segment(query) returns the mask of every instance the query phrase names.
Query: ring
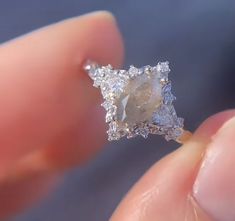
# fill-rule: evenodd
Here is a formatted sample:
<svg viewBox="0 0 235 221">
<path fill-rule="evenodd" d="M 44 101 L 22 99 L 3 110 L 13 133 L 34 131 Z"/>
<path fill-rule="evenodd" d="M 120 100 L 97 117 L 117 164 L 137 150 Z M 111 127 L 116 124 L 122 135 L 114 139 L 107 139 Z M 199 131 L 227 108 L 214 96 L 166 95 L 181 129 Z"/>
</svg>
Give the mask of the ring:
<svg viewBox="0 0 235 221">
<path fill-rule="evenodd" d="M 177 116 L 173 103 L 176 98 L 171 91 L 171 83 L 168 77 L 170 71 L 169 62 L 160 62 L 155 66 L 149 66 L 149 65 L 139 68 L 132 66 L 127 70 L 115 69 L 110 65 L 105 66 L 101 66 L 94 62 L 88 61 L 84 64 L 84 68 L 90 77 L 94 82 L 93 86 L 99 88 L 105 101 L 101 104 L 107 112 L 105 121 L 109 124 L 109 128 L 107 132 L 109 141 L 114 140 L 118 140 L 123 137 L 131 138 L 140 135 L 145 138 L 147 138 L 149 134 L 163 135 L 167 141 L 174 140 L 180 143 L 183 143 L 187 141 L 192 134 L 188 131 L 184 130 L 184 119 Z"/>
</svg>

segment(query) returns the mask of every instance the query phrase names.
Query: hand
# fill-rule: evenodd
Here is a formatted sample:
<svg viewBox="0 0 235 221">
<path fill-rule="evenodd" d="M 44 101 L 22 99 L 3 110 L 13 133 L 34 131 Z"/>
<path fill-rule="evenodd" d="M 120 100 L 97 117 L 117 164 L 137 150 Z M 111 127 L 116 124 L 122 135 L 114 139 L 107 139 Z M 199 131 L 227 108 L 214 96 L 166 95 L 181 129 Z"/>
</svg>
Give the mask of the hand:
<svg viewBox="0 0 235 221">
<path fill-rule="evenodd" d="M 99 107 L 101 98 L 98 91 L 92 87 L 92 83 L 82 69 L 83 62 L 88 58 L 103 64 L 111 63 L 115 68 L 121 65 L 123 57 L 123 49 L 122 40 L 113 17 L 108 12 L 97 12 L 62 22 L 42 29 L 4 44 L 0 47 L 0 102 L 1 106 L 0 119 L 0 160 L 1 164 L 0 173 L 0 217 L 5 218 L 30 205 L 34 201 L 50 190 L 65 169 L 82 163 L 89 159 L 100 149 L 106 138 L 102 111 Z M 226 221 L 235 221 L 235 178 L 233 174 L 235 163 L 235 150 L 233 142 L 235 131 L 235 111 L 231 110 L 215 115 L 204 122 L 189 141 L 177 150 L 154 165 L 136 184 L 121 203 L 111 218 L 112 221 L 171 221 L 175 220 Z"/>
</svg>

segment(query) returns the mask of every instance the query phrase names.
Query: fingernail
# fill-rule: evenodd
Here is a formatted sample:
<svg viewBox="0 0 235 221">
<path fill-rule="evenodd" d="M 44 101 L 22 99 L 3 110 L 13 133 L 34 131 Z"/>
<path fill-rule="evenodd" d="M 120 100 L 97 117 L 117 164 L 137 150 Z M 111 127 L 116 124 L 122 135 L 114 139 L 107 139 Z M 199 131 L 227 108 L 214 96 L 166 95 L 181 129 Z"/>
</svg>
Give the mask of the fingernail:
<svg viewBox="0 0 235 221">
<path fill-rule="evenodd" d="M 195 199 L 201 208 L 212 218 L 217 221 L 235 221 L 235 118 L 232 118 L 224 124 L 214 137 L 208 147 L 202 162 L 201 167 L 195 181 L 193 189 L 193 194 Z"/>
<path fill-rule="evenodd" d="M 85 14 L 86 15 L 90 16 L 91 15 L 95 15 L 95 16 L 99 15 L 105 17 L 110 20 L 114 22 L 115 23 L 116 23 L 116 19 L 112 13 L 108 11 L 104 10 L 98 10 L 100 11 L 96 11 Z"/>
</svg>

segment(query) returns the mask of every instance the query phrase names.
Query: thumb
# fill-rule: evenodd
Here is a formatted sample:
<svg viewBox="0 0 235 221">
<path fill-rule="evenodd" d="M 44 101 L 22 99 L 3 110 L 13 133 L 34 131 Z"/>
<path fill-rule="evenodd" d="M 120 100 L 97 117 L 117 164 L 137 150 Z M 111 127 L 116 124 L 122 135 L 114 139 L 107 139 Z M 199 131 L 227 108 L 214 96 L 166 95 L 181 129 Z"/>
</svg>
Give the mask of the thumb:
<svg viewBox="0 0 235 221">
<path fill-rule="evenodd" d="M 234 174 L 235 162 L 235 142 L 234 138 L 235 132 L 235 111 L 227 111 L 211 117 L 202 124 L 191 139 L 180 148 L 160 161 L 155 165 L 141 178 L 116 210 L 111 220 L 116 221 L 120 220 L 125 221 L 177 221 L 181 220 L 194 221 L 235 221 L 235 178 Z"/>
</svg>

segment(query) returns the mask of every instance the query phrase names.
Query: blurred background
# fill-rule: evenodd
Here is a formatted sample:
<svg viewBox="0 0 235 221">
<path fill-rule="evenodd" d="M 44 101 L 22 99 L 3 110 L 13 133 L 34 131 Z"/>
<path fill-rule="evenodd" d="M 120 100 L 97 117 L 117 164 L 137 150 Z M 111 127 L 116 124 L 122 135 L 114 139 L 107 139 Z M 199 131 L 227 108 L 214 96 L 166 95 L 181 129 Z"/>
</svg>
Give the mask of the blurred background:
<svg viewBox="0 0 235 221">
<path fill-rule="evenodd" d="M 66 18 L 79 15 L 96 10 L 109 10 L 115 15 L 124 38 L 126 49 L 125 67 L 131 64 L 138 66 L 149 64 L 154 64 L 159 60 L 169 60 L 172 70 L 170 77 L 173 82 L 173 92 L 177 97 L 176 108 L 178 115 L 185 118 L 186 127 L 193 130 L 207 117 L 221 110 L 235 107 L 235 0 L 150 0 L 146 1 L 140 0 L 128 0 L 122 1 L 108 0 L 19 0 L 0 0 L 0 41 L 3 42 L 32 30 Z M 166 143 L 161 137 L 152 136 L 146 140 L 139 138 L 111 143 L 91 162 L 82 167 L 68 171 L 61 185 L 43 201 L 37 204 L 30 210 L 16 217 L 11 221 L 75 221 L 99 221 L 108 219 L 117 205 L 130 188 L 152 164 L 171 151 L 179 146 L 173 142 Z"/>
</svg>

